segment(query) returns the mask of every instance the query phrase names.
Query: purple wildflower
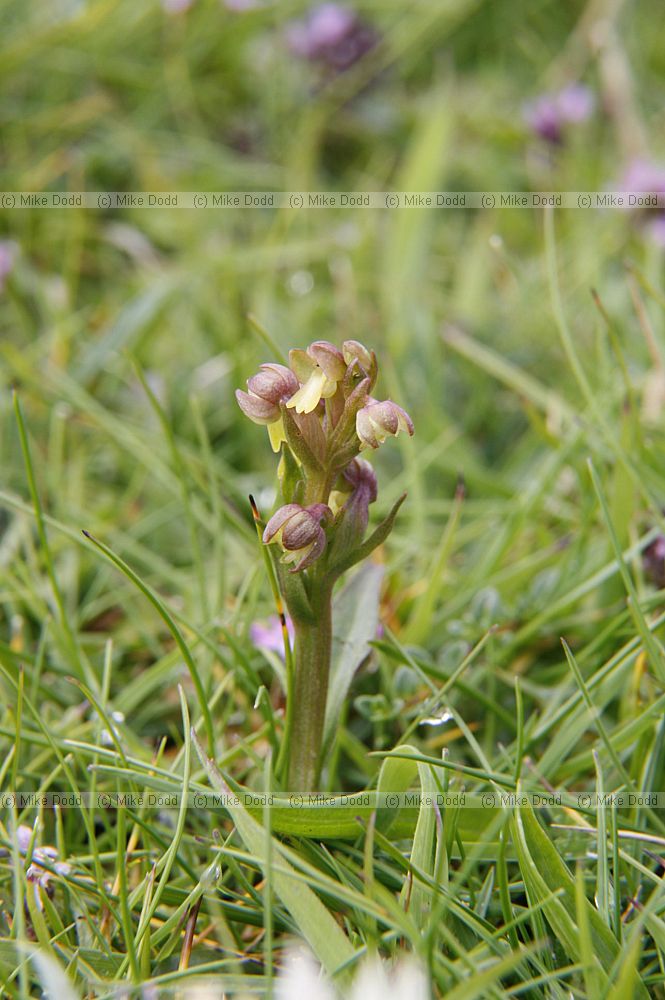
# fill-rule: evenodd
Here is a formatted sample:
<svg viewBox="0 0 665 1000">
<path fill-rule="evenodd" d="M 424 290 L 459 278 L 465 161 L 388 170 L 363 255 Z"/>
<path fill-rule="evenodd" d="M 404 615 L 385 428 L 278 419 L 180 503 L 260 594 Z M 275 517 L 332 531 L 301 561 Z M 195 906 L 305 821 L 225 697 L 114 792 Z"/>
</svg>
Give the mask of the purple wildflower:
<svg viewBox="0 0 665 1000">
<path fill-rule="evenodd" d="M 544 94 L 524 106 L 524 119 L 535 134 L 550 143 L 557 145 L 562 143 L 566 125 L 581 123 L 589 118 L 594 108 L 594 97 L 589 88 L 582 84 L 571 84 L 557 92 Z"/>
<path fill-rule="evenodd" d="M 665 248 L 665 212 L 660 212 L 649 221 L 645 228 L 652 242 L 661 248 Z"/>
<path fill-rule="evenodd" d="M 31 827 L 23 824 L 18 827 L 16 831 L 16 838 L 18 850 L 21 855 L 26 855 L 32 838 L 33 831 Z"/>
<path fill-rule="evenodd" d="M 620 183 L 620 190 L 630 195 L 649 194 L 657 196 L 665 196 L 665 168 L 651 161 L 644 159 L 636 159 L 631 162 L 626 170 Z M 665 247 L 665 212 L 662 207 L 654 205 L 638 205 L 637 209 L 641 210 L 644 222 L 643 228 L 653 243 L 661 247 Z"/>
<path fill-rule="evenodd" d="M 173 15 L 187 11 L 192 6 L 193 0 L 162 0 L 162 7 L 167 14 Z"/>
<path fill-rule="evenodd" d="M 573 124 L 584 122 L 591 116 L 594 108 L 594 96 L 590 89 L 582 84 L 570 84 L 559 92 L 556 99 L 556 103 L 563 122 Z"/>
<path fill-rule="evenodd" d="M 659 194 L 665 194 L 665 168 L 648 160 L 642 159 L 635 159 L 629 165 L 622 178 L 622 190 L 635 193 L 653 192 Z"/>
<path fill-rule="evenodd" d="M 340 73 L 348 69 L 368 52 L 377 43 L 377 35 L 373 28 L 361 19 L 355 11 L 336 3 L 328 2 L 315 7 L 304 20 L 295 22 L 287 30 L 287 43 L 294 54 L 310 61 L 318 63 L 334 73 Z"/>
<path fill-rule="evenodd" d="M 643 566 L 646 577 L 659 589 L 665 588 L 665 536 L 660 533 L 644 550 L 642 559 L 643 561 Z"/>
<path fill-rule="evenodd" d="M 54 873 L 58 875 L 67 875 L 71 870 L 69 863 L 58 860 L 58 852 L 53 846 L 34 846 L 26 874 L 26 880 L 34 886 L 35 900 L 39 909 L 43 909 L 43 903 L 39 894 L 39 886 L 43 888 L 52 896 L 52 889 L 50 882 Z M 16 838 L 19 855 L 26 857 L 33 835 L 33 829 L 26 825 L 20 825 L 16 832 Z"/>
<path fill-rule="evenodd" d="M 0 293 L 4 288 L 6 279 L 13 269 L 18 249 L 17 245 L 14 241 L 8 240 L 0 240 Z"/>
<path fill-rule="evenodd" d="M 250 638 L 256 649 L 273 651 L 283 658 L 285 653 L 283 636 L 281 624 L 278 615 L 272 615 L 265 624 L 254 622 L 250 627 Z M 291 646 L 293 643 L 295 632 L 291 618 L 287 614 L 286 619 L 287 632 Z"/>
</svg>

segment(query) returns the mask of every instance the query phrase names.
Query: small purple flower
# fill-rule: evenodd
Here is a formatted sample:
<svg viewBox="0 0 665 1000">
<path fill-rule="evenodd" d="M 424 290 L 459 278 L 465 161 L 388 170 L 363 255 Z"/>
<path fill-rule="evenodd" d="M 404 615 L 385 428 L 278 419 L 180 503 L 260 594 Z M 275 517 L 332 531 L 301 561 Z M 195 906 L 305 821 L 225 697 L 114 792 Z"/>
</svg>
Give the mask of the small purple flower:
<svg viewBox="0 0 665 1000">
<path fill-rule="evenodd" d="M 589 88 L 582 84 L 570 84 L 560 91 L 556 100 L 558 110 L 563 122 L 567 124 L 576 124 L 588 120 L 594 109 L 595 102 L 593 94 Z"/>
<path fill-rule="evenodd" d="M 13 269 L 18 250 L 18 246 L 14 241 L 8 240 L 0 240 L 0 293 L 4 288 L 6 279 Z"/>
<path fill-rule="evenodd" d="M 665 194 L 665 168 L 651 161 L 643 159 L 635 159 L 630 163 L 623 176 L 620 189 L 626 192 L 638 193 L 653 192 L 659 194 Z"/>
<path fill-rule="evenodd" d="M 33 832 L 31 827 L 24 824 L 18 827 L 16 831 L 16 838 L 18 850 L 21 855 L 26 855 L 32 838 Z"/>
<path fill-rule="evenodd" d="M 173 15 L 184 12 L 192 6 L 194 0 L 162 0 L 162 7 L 167 14 Z"/>
<path fill-rule="evenodd" d="M 42 847 L 34 846 L 26 874 L 26 878 L 28 882 L 34 885 L 35 900 L 39 909 L 43 909 L 43 903 L 39 894 L 40 885 L 52 896 L 52 890 L 50 883 L 54 873 L 58 875 L 68 875 L 72 869 L 69 863 L 58 860 L 58 852 L 54 847 L 47 845 Z M 21 856 L 26 857 L 33 835 L 33 829 L 26 825 L 20 825 L 16 832 L 16 839 L 18 851 Z"/>
<path fill-rule="evenodd" d="M 665 248 L 665 213 L 661 213 L 653 217 L 647 224 L 645 228 L 652 242 L 661 248 Z"/>
<path fill-rule="evenodd" d="M 276 652 L 283 659 L 285 654 L 283 633 L 279 617 L 272 614 L 265 624 L 258 622 L 252 623 L 250 627 L 250 638 L 253 644 L 258 649 Z M 286 627 L 290 643 L 292 646 L 295 634 L 293 623 L 290 617 L 286 614 Z"/>
<path fill-rule="evenodd" d="M 642 558 L 645 575 L 659 590 L 665 587 L 665 536 L 660 534 L 644 549 Z"/>
<path fill-rule="evenodd" d="M 289 27 L 286 38 L 288 45 L 294 54 L 310 61 L 318 63 L 335 73 L 343 72 L 348 69 L 371 49 L 376 44 L 377 36 L 373 28 L 364 22 L 355 11 L 336 3 L 328 2 L 315 7 L 304 20 L 295 22 Z"/>
<path fill-rule="evenodd" d="M 567 125 L 580 123 L 589 119 L 594 107 L 594 97 L 589 88 L 582 84 L 571 84 L 557 92 L 544 94 L 524 106 L 524 119 L 535 134 L 551 144 L 557 145 L 562 143 L 564 130 Z"/>
<path fill-rule="evenodd" d="M 644 159 L 635 159 L 629 165 L 620 182 L 620 190 L 630 195 L 651 194 L 658 196 L 665 196 L 665 168 L 651 161 Z M 659 206 L 643 206 L 637 205 L 637 211 L 641 212 L 644 223 L 643 228 L 655 245 L 665 248 L 665 211 Z"/>
</svg>

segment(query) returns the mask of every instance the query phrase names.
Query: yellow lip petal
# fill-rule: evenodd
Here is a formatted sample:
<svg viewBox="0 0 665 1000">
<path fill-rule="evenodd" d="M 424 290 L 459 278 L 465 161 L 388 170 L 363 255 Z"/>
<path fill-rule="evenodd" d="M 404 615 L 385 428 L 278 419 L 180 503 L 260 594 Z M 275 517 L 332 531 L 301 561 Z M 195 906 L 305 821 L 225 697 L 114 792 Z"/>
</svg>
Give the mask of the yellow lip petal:
<svg viewBox="0 0 665 1000">
<path fill-rule="evenodd" d="M 379 444 L 384 443 L 388 435 L 388 431 L 382 426 L 370 418 L 370 422 L 376 439 Z"/>
<path fill-rule="evenodd" d="M 321 396 L 324 398 L 328 398 L 332 397 L 335 393 L 337 389 L 337 382 L 329 378 L 325 377 L 323 386 L 321 392 Z"/>
<path fill-rule="evenodd" d="M 267 425 L 268 433 L 273 452 L 278 453 L 282 442 L 286 442 L 286 438 L 282 419 L 281 417 L 276 421 Z"/>
<path fill-rule="evenodd" d="M 313 541 L 302 548 L 295 550 L 284 550 L 281 560 L 282 563 L 287 564 L 298 562 L 306 557 L 314 546 L 315 542 Z"/>
<path fill-rule="evenodd" d="M 340 491 L 334 490 L 329 494 L 328 505 L 335 517 L 349 498 L 350 494 Z"/>
<path fill-rule="evenodd" d="M 295 409 L 297 413 L 310 413 L 316 408 L 326 387 L 327 380 L 325 375 L 322 370 L 317 368 L 311 375 L 307 381 L 291 398 L 287 403 L 287 407 Z"/>
</svg>

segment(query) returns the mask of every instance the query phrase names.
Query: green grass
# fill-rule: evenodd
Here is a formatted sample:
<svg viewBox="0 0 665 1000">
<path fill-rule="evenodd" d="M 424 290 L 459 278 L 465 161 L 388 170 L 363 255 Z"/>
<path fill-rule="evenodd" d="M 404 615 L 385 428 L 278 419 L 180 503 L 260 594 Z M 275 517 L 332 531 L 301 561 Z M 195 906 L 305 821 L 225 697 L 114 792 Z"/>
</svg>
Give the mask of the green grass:
<svg viewBox="0 0 665 1000">
<path fill-rule="evenodd" d="M 82 807 L 0 807 L 0 994 L 71 996 L 176 995 L 206 976 L 228 994 L 270 996 L 290 937 L 304 938 L 343 993 L 365 955 L 415 953 L 431 975 L 433 997 L 656 997 L 665 995 L 665 811 L 650 806 L 597 810 L 579 805 L 578 795 L 665 790 L 664 596 L 646 576 L 641 552 L 665 525 L 665 291 L 662 255 L 627 212 L 401 211 L 3 210 L 0 233 L 20 248 L 0 303 L 0 790 L 84 795 Z M 280 32 L 302 3 L 232 14 L 215 0 L 198 0 L 185 17 L 167 17 L 156 2 L 26 3 L 5 2 L 0 46 L 1 190 L 592 190 L 611 186 L 638 145 L 662 160 L 663 30 L 655 3 L 608 15 L 605 49 L 591 41 L 582 5 L 364 2 L 361 9 L 383 35 L 380 48 L 349 72 L 325 83 L 285 51 Z M 373 523 L 409 491 L 386 547 L 378 617 L 385 628 L 352 678 L 359 640 L 337 616 L 338 697 L 346 703 L 327 755 L 326 791 L 372 793 L 347 808 L 262 809 L 258 793 L 272 790 L 284 719 L 280 664 L 252 646 L 249 627 L 275 608 L 247 497 L 252 492 L 265 518 L 274 500 L 274 462 L 263 431 L 242 418 L 232 394 L 271 352 L 265 336 L 282 352 L 317 339 L 358 339 L 376 349 L 382 364 L 380 392 L 402 402 L 415 420 L 416 437 L 387 444 L 375 458 L 380 490 Z M 601 107 L 564 147 L 543 158 L 520 122 L 522 101 L 580 74 L 594 87 Z M 36 901 L 13 831 L 38 823 L 34 845 L 52 844 L 69 866 Z M 466 793 L 473 808 L 375 810 L 375 790 Z M 211 789 L 247 789 L 257 796 L 215 811 L 195 805 Z M 620 62 L 632 87 L 632 99 L 613 111 L 607 101 Z M 144 794 L 143 803 L 104 809 L 84 796 Z M 519 796 L 561 792 L 563 806 L 532 810 Z M 171 809 L 150 801 L 148 792 L 178 799 Z"/>
</svg>

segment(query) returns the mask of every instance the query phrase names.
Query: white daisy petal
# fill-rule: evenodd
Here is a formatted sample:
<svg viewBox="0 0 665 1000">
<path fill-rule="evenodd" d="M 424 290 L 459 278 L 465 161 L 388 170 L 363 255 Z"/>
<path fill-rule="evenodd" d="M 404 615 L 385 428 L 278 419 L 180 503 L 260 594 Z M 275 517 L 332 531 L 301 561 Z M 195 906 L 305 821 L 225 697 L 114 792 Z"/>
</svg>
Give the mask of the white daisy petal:
<svg viewBox="0 0 665 1000">
<path fill-rule="evenodd" d="M 333 989 L 323 978 L 323 974 L 318 965 L 312 957 L 305 949 L 295 948 L 288 953 L 283 967 L 277 981 L 275 996 L 275 1000 L 336 1000 Z"/>
</svg>

